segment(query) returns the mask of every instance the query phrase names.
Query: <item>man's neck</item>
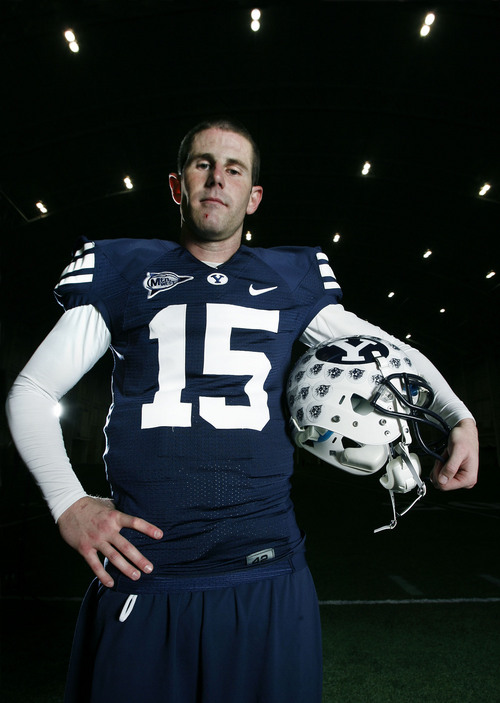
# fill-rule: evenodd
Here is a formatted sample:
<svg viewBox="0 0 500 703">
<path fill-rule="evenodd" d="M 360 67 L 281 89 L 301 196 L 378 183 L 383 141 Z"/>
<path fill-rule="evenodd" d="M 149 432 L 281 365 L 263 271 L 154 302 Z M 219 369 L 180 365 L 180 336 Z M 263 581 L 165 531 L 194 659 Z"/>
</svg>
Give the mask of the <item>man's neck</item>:
<svg viewBox="0 0 500 703">
<path fill-rule="evenodd" d="M 231 258 L 239 248 L 241 244 L 241 232 L 237 233 L 226 240 L 218 241 L 208 241 L 197 238 L 183 228 L 181 232 L 180 242 L 195 258 L 205 262 L 223 263 Z"/>
</svg>

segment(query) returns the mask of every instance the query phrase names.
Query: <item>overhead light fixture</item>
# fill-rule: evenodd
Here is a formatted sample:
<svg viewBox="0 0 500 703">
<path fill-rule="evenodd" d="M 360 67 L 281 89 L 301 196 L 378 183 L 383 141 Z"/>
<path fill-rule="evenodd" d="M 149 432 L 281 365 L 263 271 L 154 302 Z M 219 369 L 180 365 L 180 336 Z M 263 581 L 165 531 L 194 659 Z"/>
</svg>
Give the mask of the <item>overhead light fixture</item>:
<svg viewBox="0 0 500 703">
<path fill-rule="evenodd" d="M 40 211 L 42 214 L 46 214 L 48 211 L 43 202 L 39 201 L 36 204 L 36 206 Z"/>
<path fill-rule="evenodd" d="M 390 293 L 389 291 L 388 298 L 390 298 L 394 297 L 395 294 L 392 290 Z"/>
<path fill-rule="evenodd" d="M 491 186 L 490 184 L 486 183 L 481 187 L 481 188 L 479 191 L 479 195 L 482 196 L 483 196 L 490 190 Z"/>
<path fill-rule="evenodd" d="M 370 162 L 366 161 L 363 167 L 362 171 L 362 175 L 366 175 L 370 172 L 371 166 Z"/>
<path fill-rule="evenodd" d="M 487 279 L 493 278 L 496 274 L 497 273 L 493 270 L 491 270 L 486 276 Z"/>
<path fill-rule="evenodd" d="M 128 176 L 127 176 L 123 179 L 124 181 L 124 183 L 127 189 L 131 190 L 134 187 L 131 178 Z"/>
<path fill-rule="evenodd" d="M 442 308 L 438 311 L 442 314 L 446 312 L 446 309 L 445 308 Z"/>
<path fill-rule="evenodd" d="M 75 33 L 70 28 L 64 32 L 64 36 L 68 44 L 69 49 L 74 53 L 79 53 L 79 46 L 76 40 Z"/>
<path fill-rule="evenodd" d="M 250 231 L 247 231 L 245 237 L 245 238 L 247 241 L 251 241 L 252 237 L 252 235 Z"/>
<path fill-rule="evenodd" d="M 340 241 L 340 237 L 341 238 L 339 233 L 335 233 L 335 235 L 333 237 L 333 243 L 338 243 Z"/>
<path fill-rule="evenodd" d="M 432 251 L 429 249 L 427 249 L 423 255 L 423 258 L 427 259 L 428 258 L 432 255 Z"/>
<path fill-rule="evenodd" d="M 252 20 L 251 25 L 251 29 L 255 32 L 259 31 L 260 27 L 261 12 L 260 9 L 256 8 L 251 11 L 251 18 Z"/>
<path fill-rule="evenodd" d="M 420 35 L 423 37 L 427 36 L 430 33 L 431 27 L 434 22 L 436 18 L 434 13 L 428 13 L 425 18 L 424 23 L 421 28 L 420 31 Z"/>
<path fill-rule="evenodd" d="M 410 339 L 412 335 L 410 334 L 412 333 L 408 333 L 405 338 L 408 339 Z"/>
</svg>

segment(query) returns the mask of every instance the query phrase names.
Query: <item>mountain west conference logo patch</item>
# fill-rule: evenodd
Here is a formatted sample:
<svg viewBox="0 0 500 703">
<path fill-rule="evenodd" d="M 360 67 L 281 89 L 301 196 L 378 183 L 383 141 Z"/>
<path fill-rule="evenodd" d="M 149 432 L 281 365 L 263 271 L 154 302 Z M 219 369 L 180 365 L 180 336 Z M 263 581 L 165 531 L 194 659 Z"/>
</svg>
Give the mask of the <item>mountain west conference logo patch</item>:
<svg viewBox="0 0 500 703">
<path fill-rule="evenodd" d="M 193 276 L 180 276 L 172 272 L 164 272 L 152 273 L 148 272 L 143 284 L 148 293 L 148 299 L 150 299 L 161 292 L 167 291 L 182 283 L 193 280 Z"/>
</svg>

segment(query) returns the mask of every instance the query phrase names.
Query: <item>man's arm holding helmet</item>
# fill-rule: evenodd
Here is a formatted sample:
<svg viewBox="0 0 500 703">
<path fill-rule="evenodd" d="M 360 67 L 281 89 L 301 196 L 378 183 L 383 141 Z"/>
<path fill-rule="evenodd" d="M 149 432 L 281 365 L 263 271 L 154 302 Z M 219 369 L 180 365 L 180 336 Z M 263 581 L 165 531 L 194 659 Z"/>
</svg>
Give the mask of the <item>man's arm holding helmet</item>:
<svg viewBox="0 0 500 703">
<path fill-rule="evenodd" d="M 476 425 L 473 416 L 463 402 L 458 398 L 437 368 L 419 350 L 389 334 L 379 327 L 368 322 L 347 311 L 339 303 L 324 307 L 310 323 L 301 337 L 301 341 L 309 346 L 331 339 L 348 336 L 367 335 L 382 338 L 403 349 L 418 371 L 432 387 L 435 393 L 433 407 L 452 428 L 443 461 L 435 463 L 431 476 L 434 485 L 443 490 L 451 490 L 459 488 L 472 488 L 477 481 L 478 465 L 478 438 Z"/>
</svg>

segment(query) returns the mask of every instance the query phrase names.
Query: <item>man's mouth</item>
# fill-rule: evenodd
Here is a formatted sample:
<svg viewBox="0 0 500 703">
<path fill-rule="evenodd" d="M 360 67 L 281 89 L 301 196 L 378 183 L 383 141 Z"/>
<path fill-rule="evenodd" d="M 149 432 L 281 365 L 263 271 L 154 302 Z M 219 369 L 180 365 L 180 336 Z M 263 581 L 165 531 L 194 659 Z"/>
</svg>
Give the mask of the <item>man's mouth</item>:
<svg viewBox="0 0 500 703">
<path fill-rule="evenodd" d="M 225 206 L 226 204 L 221 200 L 217 198 L 214 198 L 210 197 L 208 198 L 204 198 L 199 202 L 206 203 L 214 203 L 219 204 Z"/>
</svg>

